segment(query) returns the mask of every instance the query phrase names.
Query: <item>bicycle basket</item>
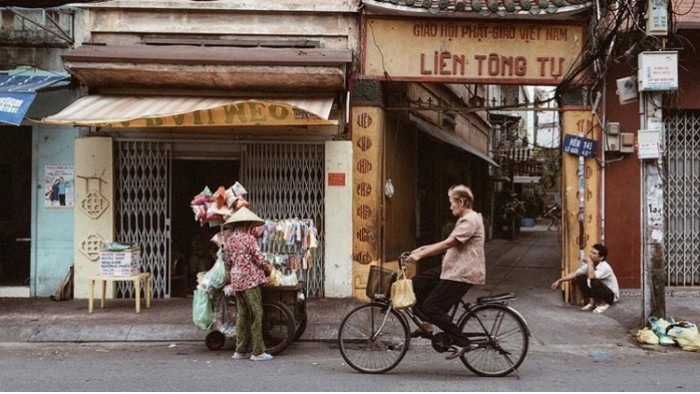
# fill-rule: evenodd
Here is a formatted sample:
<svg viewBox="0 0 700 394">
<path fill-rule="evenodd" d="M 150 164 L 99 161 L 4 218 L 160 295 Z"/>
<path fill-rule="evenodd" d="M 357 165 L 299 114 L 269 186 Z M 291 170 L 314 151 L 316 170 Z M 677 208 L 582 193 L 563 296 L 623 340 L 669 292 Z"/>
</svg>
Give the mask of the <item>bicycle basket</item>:
<svg viewBox="0 0 700 394">
<path fill-rule="evenodd" d="M 383 298 L 388 299 L 392 283 L 396 281 L 396 273 L 389 269 L 374 265 L 370 267 L 366 290 L 366 296 L 371 299 Z"/>
</svg>

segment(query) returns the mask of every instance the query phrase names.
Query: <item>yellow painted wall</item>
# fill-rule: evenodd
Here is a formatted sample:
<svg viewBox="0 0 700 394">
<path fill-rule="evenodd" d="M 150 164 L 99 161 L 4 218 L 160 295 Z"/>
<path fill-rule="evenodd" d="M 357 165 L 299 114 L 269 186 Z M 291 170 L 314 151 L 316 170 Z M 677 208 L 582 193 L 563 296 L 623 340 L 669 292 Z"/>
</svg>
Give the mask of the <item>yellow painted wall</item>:
<svg viewBox="0 0 700 394">
<path fill-rule="evenodd" d="M 353 201 L 352 205 L 353 213 L 353 296 L 364 300 L 369 264 L 373 263 L 378 264 L 381 259 L 381 219 L 383 191 L 382 178 L 382 156 L 384 139 L 383 134 L 385 122 L 385 114 L 382 108 L 371 106 L 355 106 L 352 111 L 353 175 Z"/>
<path fill-rule="evenodd" d="M 74 279 L 74 293 L 76 298 L 88 298 L 88 277 L 99 272 L 99 251 L 103 241 L 114 241 L 114 179 L 113 156 L 113 140 L 108 137 L 84 137 L 75 139 L 75 181 L 74 260 L 75 264 Z M 108 286 L 107 297 L 113 297 L 113 289 Z M 96 296 L 100 291 L 96 289 Z"/>
<path fill-rule="evenodd" d="M 562 276 L 576 270 L 580 265 L 580 256 L 579 252 L 582 245 L 587 257 L 592 245 L 599 242 L 600 236 L 600 181 L 601 169 L 594 158 L 585 158 L 584 163 L 585 194 L 584 199 L 584 230 L 582 239 L 580 235 L 580 227 L 578 216 L 579 197 L 578 156 L 562 152 Z M 566 134 L 577 136 L 584 132 L 584 137 L 598 141 L 598 152 L 601 148 L 601 128 L 589 110 L 567 110 L 565 107 L 562 116 L 563 141 Z M 563 285 L 565 301 L 574 304 L 579 304 L 581 300 L 580 292 L 572 291 L 573 285 L 569 282 Z"/>
</svg>

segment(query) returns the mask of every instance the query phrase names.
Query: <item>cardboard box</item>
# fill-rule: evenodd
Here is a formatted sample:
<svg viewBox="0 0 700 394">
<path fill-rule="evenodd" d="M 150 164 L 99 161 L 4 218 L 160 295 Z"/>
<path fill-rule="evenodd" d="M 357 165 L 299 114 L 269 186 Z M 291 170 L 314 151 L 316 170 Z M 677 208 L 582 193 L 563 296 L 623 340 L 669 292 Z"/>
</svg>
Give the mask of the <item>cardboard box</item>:
<svg viewBox="0 0 700 394">
<path fill-rule="evenodd" d="M 101 250 L 99 254 L 100 266 L 100 274 L 108 276 L 128 276 L 135 275 L 141 272 L 141 248 L 137 247 L 120 251 L 105 250 Z"/>
</svg>

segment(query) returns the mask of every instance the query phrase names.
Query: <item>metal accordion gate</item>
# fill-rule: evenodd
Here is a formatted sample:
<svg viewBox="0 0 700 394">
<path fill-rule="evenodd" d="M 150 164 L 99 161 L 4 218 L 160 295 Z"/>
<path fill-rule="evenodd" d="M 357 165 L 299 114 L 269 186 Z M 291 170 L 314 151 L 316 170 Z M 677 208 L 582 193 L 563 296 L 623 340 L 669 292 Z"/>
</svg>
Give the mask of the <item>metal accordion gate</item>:
<svg viewBox="0 0 700 394">
<path fill-rule="evenodd" d="M 664 217 L 666 225 L 664 248 L 666 263 L 667 286 L 686 287 L 700 286 L 700 111 L 678 110 L 669 112 L 665 118 L 666 179 L 663 192 L 665 197 L 664 210 Z"/>
<path fill-rule="evenodd" d="M 324 183 L 325 149 L 323 143 L 262 143 L 240 143 L 243 147 L 241 177 L 240 181 L 249 193 L 247 197 L 255 211 L 262 218 L 277 219 L 292 218 L 312 220 L 318 232 L 318 247 L 313 256 L 313 263 L 299 274 L 306 284 L 309 297 L 324 297 Z M 141 246 L 143 270 L 151 273 L 153 279 L 152 294 L 154 298 L 169 298 L 171 293 L 170 273 L 171 175 L 172 146 L 169 142 L 134 140 L 118 140 L 116 146 L 116 238 L 118 242 Z M 133 285 L 120 282 L 117 295 L 127 298 L 133 297 Z M 263 252 L 280 253 L 292 253 L 296 251 L 290 247 L 276 245 L 264 247 Z"/>
<path fill-rule="evenodd" d="M 301 270 L 300 280 L 305 280 L 307 293 L 311 297 L 323 297 L 324 293 L 324 193 L 325 181 L 324 177 L 325 155 L 325 144 L 295 143 L 250 143 L 245 145 L 242 164 L 241 181 L 249 193 L 248 198 L 256 213 L 263 219 L 279 219 L 292 218 L 313 220 L 318 232 L 318 247 L 313 256 L 313 263 L 305 270 Z M 275 245 L 262 248 L 264 252 L 278 253 L 295 252 L 285 246 Z"/>
<path fill-rule="evenodd" d="M 116 178 L 117 186 L 115 190 L 116 212 L 116 240 L 121 243 L 141 246 L 141 260 L 144 272 L 152 273 L 152 297 L 157 298 L 169 298 L 171 291 L 169 266 L 171 242 L 170 235 L 170 193 L 171 151 L 169 143 L 152 141 L 126 141 L 117 141 L 116 164 Z M 133 283 L 118 282 L 117 295 L 126 298 L 134 297 Z"/>
</svg>

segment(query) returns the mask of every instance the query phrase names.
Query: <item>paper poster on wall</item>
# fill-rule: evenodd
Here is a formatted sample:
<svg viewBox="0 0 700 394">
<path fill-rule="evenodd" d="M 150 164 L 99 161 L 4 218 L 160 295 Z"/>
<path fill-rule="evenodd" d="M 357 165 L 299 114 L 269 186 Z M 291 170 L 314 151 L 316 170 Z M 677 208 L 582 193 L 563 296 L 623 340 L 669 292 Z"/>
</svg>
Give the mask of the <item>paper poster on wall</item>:
<svg viewBox="0 0 700 394">
<path fill-rule="evenodd" d="M 45 208 L 72 208 L 74 205 L 74 166 L 45 166 Z"/>
</svg>

